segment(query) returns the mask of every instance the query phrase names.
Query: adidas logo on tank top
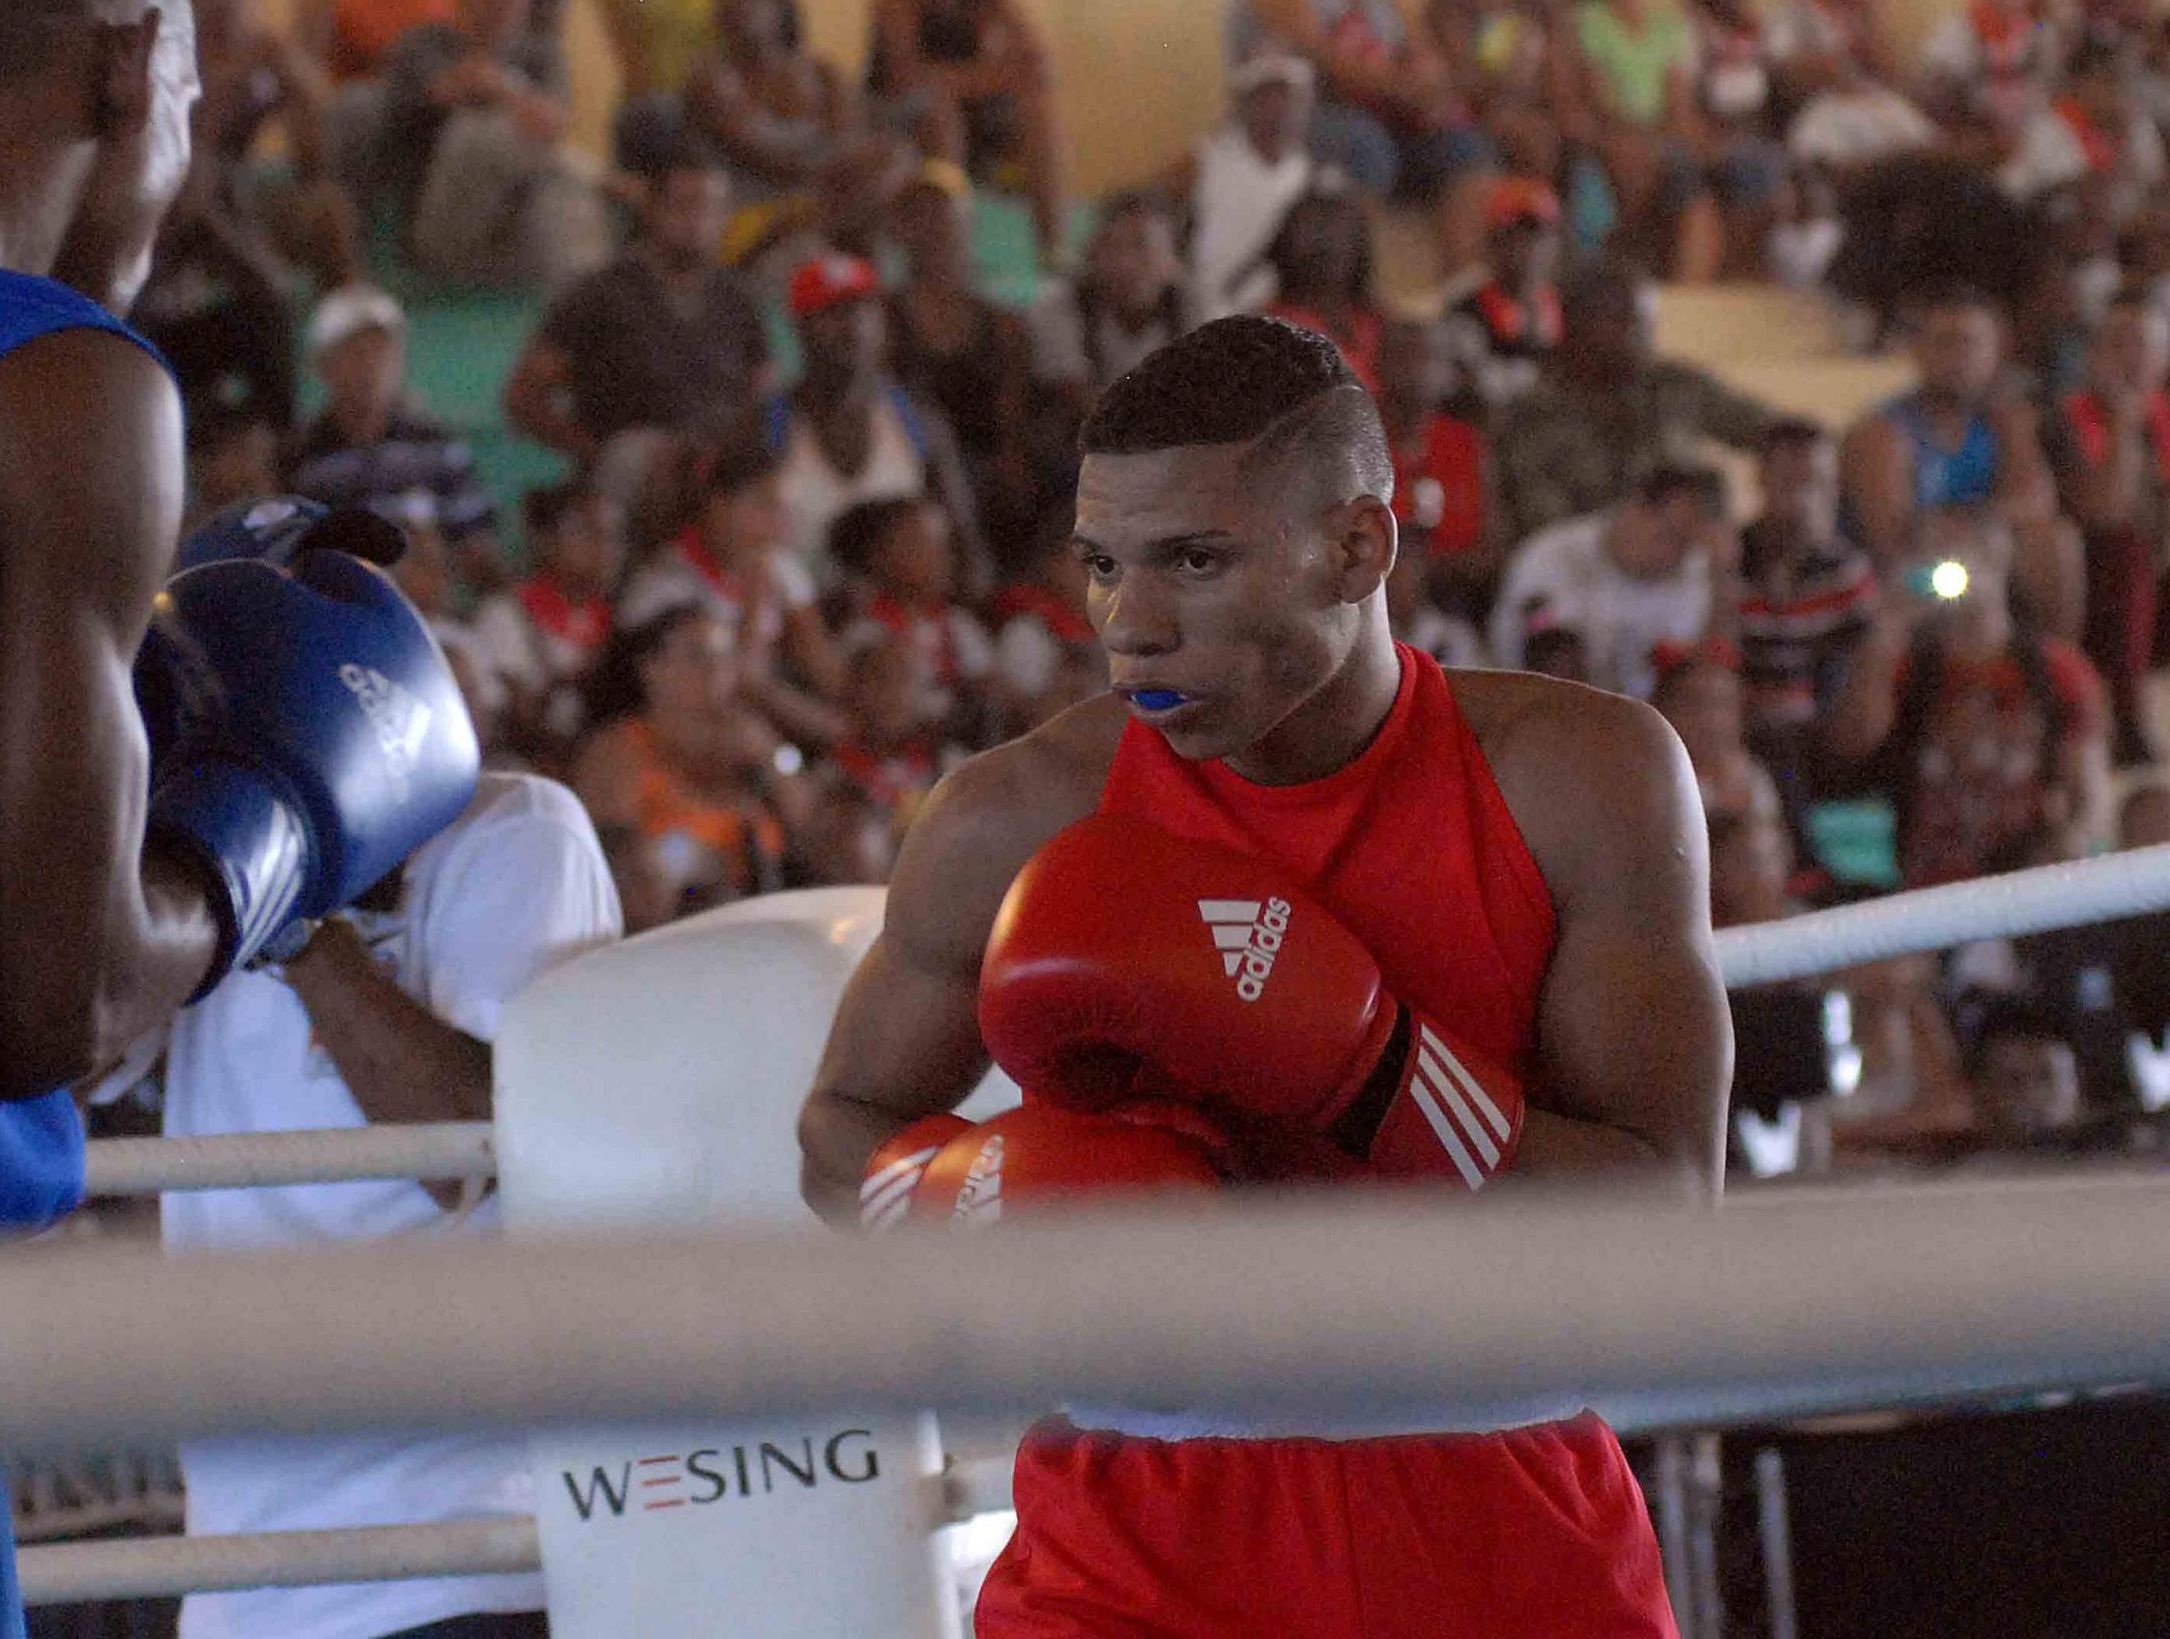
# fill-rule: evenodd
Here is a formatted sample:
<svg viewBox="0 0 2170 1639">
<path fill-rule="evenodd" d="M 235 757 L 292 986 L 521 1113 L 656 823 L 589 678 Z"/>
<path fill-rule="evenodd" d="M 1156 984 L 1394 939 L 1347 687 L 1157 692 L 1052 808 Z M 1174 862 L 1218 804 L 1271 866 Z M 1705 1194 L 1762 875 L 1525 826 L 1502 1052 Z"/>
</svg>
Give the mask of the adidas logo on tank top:
<svg viewBox="0 0 2170 1639">
<path fill-rule="evenodd" d="M 1221 955 L 1226 974 L 1235 981 L 1239 998 L 1248 1002 L 1260 999 L 1286 935 L 1291 911 L 1289 901 L 1276 897 L 1265 901 L 1200 899 L 1197 907 Z"/>
</svg>

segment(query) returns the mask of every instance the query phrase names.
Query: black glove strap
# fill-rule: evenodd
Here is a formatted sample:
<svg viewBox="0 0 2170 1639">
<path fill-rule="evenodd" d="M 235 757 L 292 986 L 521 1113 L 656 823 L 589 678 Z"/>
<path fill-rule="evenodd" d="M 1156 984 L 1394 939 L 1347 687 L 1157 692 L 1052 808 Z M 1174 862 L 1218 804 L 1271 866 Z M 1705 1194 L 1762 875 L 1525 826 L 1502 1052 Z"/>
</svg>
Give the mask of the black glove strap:
<svg viewBox="0 0 2170 1639">
<path fill-rule="evenodd" d="M 1401 1006 L 1387 1047 L 1354 1100 L 1327 1130 L 1330 1140 L 1356 1160 L 1366 1160 L 1401 1083 L 1403 1069 L 1411 1049 L 1412 1021 L 1409 1009 Z"/>
</svg>

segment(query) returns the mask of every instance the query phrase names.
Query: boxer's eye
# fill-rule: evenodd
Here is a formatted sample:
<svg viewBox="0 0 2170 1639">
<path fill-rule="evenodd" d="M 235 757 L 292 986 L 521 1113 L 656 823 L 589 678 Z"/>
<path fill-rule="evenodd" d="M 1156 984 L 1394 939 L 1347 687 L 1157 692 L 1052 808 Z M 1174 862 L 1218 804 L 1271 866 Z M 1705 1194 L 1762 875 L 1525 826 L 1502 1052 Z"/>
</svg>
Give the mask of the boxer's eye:
<svg viewBox="0 0 2170 1639">
<path fill-rule="evenodd" d="M 1220 567 L 1222 557 L 1217 553 L 1203 548 L 1187 548 L 1178 555 L 1176 563 L 1179 570 L 1193 577 L 1212 573 Z"/>
<path fill-rule="evenodd" d="M 1096 580 L 1104 581 L 1111 580 L 1115 577 L 1118 567 L 1113 558 L 1102 554 L 1088 554 L 1082 559 L 1089 576 Z"/>
</svg>

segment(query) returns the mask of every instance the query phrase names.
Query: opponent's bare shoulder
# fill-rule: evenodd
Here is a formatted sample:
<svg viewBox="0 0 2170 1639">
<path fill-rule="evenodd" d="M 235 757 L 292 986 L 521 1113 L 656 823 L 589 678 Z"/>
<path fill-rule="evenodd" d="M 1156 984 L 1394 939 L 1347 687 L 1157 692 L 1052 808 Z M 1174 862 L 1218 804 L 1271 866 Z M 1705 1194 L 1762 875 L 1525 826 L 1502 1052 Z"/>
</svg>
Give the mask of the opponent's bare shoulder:
<svg viewBox="0 0 2170 1639">
<path fill-rule="evenodd" d="M 1120 698 L 1108 693 L 1078 704 L 1029 733 L 973 758 L 942 780 L 914 820 L 892 878 L 884 931 L 929 966 L 974 970 L 1004 894 L 1025 862 L 1059 831 L 1095 812 L 1128 714 Z"/>
<path fill-rule="evenodd" d="M 1689 822 L 1702 823 L 1695 779 L 1677 735 L 1658 712 L 1641 702 L 1576 683 L 1529 673 L 1454 669 L 1448 683 L 1557 902 L 1592 875 L 1606 879 L 1681 855 Z"/>
<path fill-rule="evenodd" d="M 0 529 L 13 573 L 83 574 L 75 586 L 87 600 L 101 602 L 115 593 L 130 603 L 139 591 L 147 618 L 149 596 L 168 569 L 184 483 L 181 404 L 172 378 L 140 345 L 108 331 L 79 327 L 51 332 L 0 356 L 0 422 L 9 432 L 0 443 Z"/>
</svg>

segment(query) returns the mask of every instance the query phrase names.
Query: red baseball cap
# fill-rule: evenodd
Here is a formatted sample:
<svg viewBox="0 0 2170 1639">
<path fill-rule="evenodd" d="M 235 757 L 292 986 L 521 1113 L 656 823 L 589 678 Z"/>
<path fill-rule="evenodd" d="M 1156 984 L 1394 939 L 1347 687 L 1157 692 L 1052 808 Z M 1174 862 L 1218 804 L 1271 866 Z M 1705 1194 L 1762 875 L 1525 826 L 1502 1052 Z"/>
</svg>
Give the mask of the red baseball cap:
<svg viewBox="0 0 2170 1639">
<path fill-rule="evenodd" d="M 861 258 L 844 255 L 824 255 L 802 264 L 793 272 L 788 285 L 788 306 L 795 317 L 807 317 L 843 302 L 870 298 L 880 294 L 880 277 L 872 264 Z"/>
<path fill-rule="evenodd" d="M 1498 178 L 1493 184 L 1485 201 L 1484 218 L 1487 229 L 1497 229 L 1520 221 L 1533 221 L 1548 224 L 1560 221 L 1561 207 L 1557 194 L 1551 186 L 1534 177 L 1511 175 Z"/>
</svg>

